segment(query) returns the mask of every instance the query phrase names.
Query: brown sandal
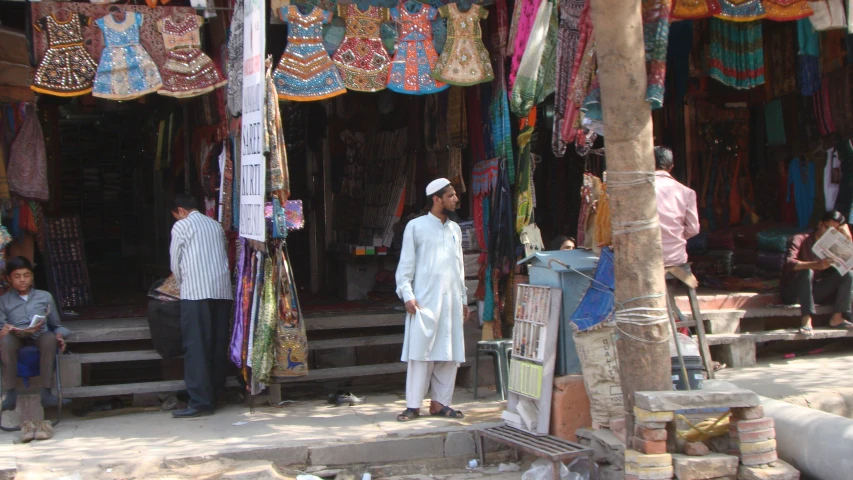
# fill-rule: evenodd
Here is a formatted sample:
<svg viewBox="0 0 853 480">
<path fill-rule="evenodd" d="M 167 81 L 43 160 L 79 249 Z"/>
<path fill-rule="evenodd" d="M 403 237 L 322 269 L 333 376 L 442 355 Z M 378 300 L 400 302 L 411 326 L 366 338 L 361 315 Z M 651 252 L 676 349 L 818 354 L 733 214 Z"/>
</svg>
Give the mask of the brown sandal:
<svg viewBox="0 0 853 480">
<path fill-rule="evenodd" d="M 420 417 L 420 412 L 416 409 L 408 408 L 403 412 L 396 417 L 399 422 L 407 422 L 416 419 Z"/>
</svg>

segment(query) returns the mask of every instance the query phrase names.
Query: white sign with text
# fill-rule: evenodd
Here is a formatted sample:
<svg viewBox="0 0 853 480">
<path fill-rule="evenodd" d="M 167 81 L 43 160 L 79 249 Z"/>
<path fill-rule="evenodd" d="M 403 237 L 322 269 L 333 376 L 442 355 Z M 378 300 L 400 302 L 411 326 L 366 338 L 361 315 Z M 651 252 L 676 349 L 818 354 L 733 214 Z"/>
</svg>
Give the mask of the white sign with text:
<svg viewBox="0 0 853 480">
<path fill-rule="evenodd" d="M 264 95 L 265 89 L 264 68 L 265 34 L 265 3 L 261 0 L 246 0 L 244 6 L 243 84 L 242 99 L 242 145 L 241 149 L 239 230 L 240 236 L 257 241 L 265 241 L 265 220 L 264 213 L 266 182 L 266 165 L 264 153 Z"/>
</svg>

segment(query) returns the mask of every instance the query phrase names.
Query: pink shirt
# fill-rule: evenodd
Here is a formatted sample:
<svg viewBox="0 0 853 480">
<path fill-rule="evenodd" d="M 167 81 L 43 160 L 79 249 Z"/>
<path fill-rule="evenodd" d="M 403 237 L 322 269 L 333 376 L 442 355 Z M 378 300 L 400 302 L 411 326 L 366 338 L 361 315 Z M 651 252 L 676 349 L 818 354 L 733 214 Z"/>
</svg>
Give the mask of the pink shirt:
<svg viewBox="0 0 853 480">
<path fill-rule="evenodd" d="M 674 179 L 667 171 L 655 171 L 655 184 L 658 214 L 661 231 L 663 256 L 665 266 L 674 266 L 686 264 L 688 260 L 686 247 L 688 239 L 698 234 L 700 229 L 695 191 L 683 185 Z"/>
</svg>

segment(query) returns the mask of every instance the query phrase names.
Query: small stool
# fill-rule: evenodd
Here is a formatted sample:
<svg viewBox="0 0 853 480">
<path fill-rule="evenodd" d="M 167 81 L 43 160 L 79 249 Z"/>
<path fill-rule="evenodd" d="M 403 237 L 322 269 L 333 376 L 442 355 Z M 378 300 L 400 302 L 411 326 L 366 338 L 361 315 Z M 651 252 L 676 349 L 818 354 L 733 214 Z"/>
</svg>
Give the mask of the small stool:
<svg viewBox="0 0 853 480">
<path fill-rule="evenodd" d="M 474 365 L 474 386 L 473 393 L 474 399 L 478 399 L 479 368 L 480 356 L 484 354 L 492 355 L 495 368 L 495 374 L 496 388 L 501 397 L 501 400 L 507 400 L 507 389 L 509 370 L 509 358 L 511 354 L 512 346 L 512 339 L 499 339 L 497 340 L 478 341 Z"/>
</svg>

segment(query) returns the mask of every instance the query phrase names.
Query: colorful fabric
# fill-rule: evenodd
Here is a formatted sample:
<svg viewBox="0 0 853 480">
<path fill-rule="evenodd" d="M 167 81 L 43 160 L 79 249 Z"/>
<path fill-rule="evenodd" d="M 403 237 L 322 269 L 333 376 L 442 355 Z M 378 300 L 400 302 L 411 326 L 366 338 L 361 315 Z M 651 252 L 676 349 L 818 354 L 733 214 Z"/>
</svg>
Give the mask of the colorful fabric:
<svg viewBox="0 0 853 480">
<path fill-rule="evenodd" d="M 235 0 L 234 9 L 231 19 L 230 31 L 229 35 L 228 44 L 227 74 L 228 78 L 227 95 L 227 105 L 229 113 L 233 116 L 239 116 L 242 110 L 243 40 L 243 25 L 244 19 L 243 4 L 243 0 Z"/>
<path fill-rule="evenodd" d="M 92 96 L 116 100 L 131 100 L 159 90 L 163 85 L 158 68 L 139 40 L 140 27 L 144 21 L 144 15 L 134 12 L 125 12 L 125 18 L 123 22 L 116 21 L 112 13 L 95 21 L 103 33 L 105 44 L 95 78 Z"/>
<path fill-rule="evenodd" d="M 275 70 L 274 79 L 278 98 L 282 100 L 303 101 L 312 101 L 330 98 L 347 93 L 340 74 L 323 46 L 322 25 L 331 23 L 332 13 L 315 7 L 307 14 L 302 14 L 296 4 L 281 9 L 281 15 L 285 22 L 289 24 L 287 46 Z"/>
<path fill-rule="evenodd" d="M 472 176 L 472 194 L 475 196 L 485 195 L 489 193 L 496 187 L 498 178 L 499 166 L 499 162 L 497 158 L 478 162 L 474 165 Z"/>
<path fill-rule="evenodd" d="M 339 4 L 338 9 L 338 15 L 346 21 L 346 37 L 332 57 L 340 72 L 345 86 L 351 90 L 369 92 L 375 92 L 386 88 L 391 59 L 381 41 L 380 28 L 382 23 L 389 21 L 389 12 L 387 8 L 371 6 L 365 11 L 360 10 L 356 4 Z"/>
<path fill-rule="evenodd" d="M 801 164 L 800 158 L 793 158 L 789 164 L 787 194 L 787 201 L 791 201 L 791 187 L 793 187 L 794 199 L 795 199 L 798 223 L 798 227 L 803 228 L 807 228 L 814 208 L 815 196 L 815 168 L 814 163 L 810 162 L 806 164 Z"/>
<path fill-rule="evenodd" d="M 35 92 L 59 96 L 74 96 L 81 95 L 91 92 L 97 65 L 85 48 L 83 42 L 82 26 L 90 24 L 90 18 L 73 12 L 65 22 L 61 21 L 53 14 L 44 17 L 34 24 L 37 31 L 47 31 L 48 41 L 48 47 L 36 71 L 31 88 Z"/>
<path fill-rule="evenodd" d="M 520 234 L 524 228 L 533 221 L 532 175 L 531 149 L 530 142 L 533 131 L 533 127 L 527 126 L 520 133 L 517 141 L 519 148 L 519 171 L 518 184 L 516 193 L 517 197 L 517 203 L 515 225 L 516 233 Z"/>
<path fill-rule="evenodd" d="M 791 23 L 783 22 L 767 22 L 764 26 L 765 55 L 766 73 L 765 78 L 770 98 L 779 98 L 796 92 L 796 66 L 797 54 L 796 35 L 794 35 L 795 26 Z"/>
<path fill-rule="evenodd" d="M 472 4 L 470 9 L 465 12 L 459 12 L 456 2 L 440 7 L 439 12 L 442 18 L 448 18 L 447 35 L 447 41 L 439 59 L 432 73 L 432 77 L 447 84 L 461 86 L 469 86 L 493 80 L 494 76 L 489 54 L 482 41 L 482 32 L 479 21 L 488 17 L 488 10 L 476 4 Z"/>
<path fill-rule="evenodd" d="M 306 330 L 302 311 L 298 299 L 297 290 L 285 245 L 283 243 L 281 247 L 276 253 L 276 281 L 275 297 L 277 301 L 277 321 L 275 343 L 275 364 L 271 374 L 273 383 L 297 376 L 305 376 L 308 372 L 307 356 L 308 348 Z"/>
<path fill-rule="evenodd" d="M 211 91 L 225 85 L 227 81 L 217 67 L 207 55 L 200 50 L 201 43 L 199 31 L 204 19 L 198 15 L 174 16 L 162 18 L 157 24 L 158 30 L 162 33 L 168 59 L 161 69 L 163 88 L 158 90 L 158 94 L 180 98 L 194 97 Z"/>
<path fill-rule="evenodd" d="M 798 54 L 801 55 L 820 56 L 820 37 L 808 19 L 797 20 L 797 36 L 799 48 Z"/>
<path fill-rule="evenodd" d="M 806 96 L 813 96 L 821 89 L 820 72 L 820 61 L 819 57 L 808 55 L 797 55 L 797 81 L 801 95 Z"/>
<path fill-rule="evenodd" d="M 554 103 L 555 108 L 552 132 L 552 150 L 556 157 L 564 157 L 568 145 L 562 136 L 562 126 L 565 120 L 567 99 L 571 85 L 571 75 L 580 36 L 580 18 L 586 0 L 561 0 L 560 7 L 560 21 L 557 39 L 556 60 L 555 97 Z"/>
<path fill-rule="evenodd" d="M 276 321 L 277 307 L 275 295 L 275 283 L 273 279 L 273 260 L 267 256 L 263 264 L 264 280 L 257 323 L 254 332 L 252 371 L 255 380 L 265 384 L 270 382 L 272 369 L 275 361 L 274 356 L 274 343 L 277 323 Z"/>
<path fill-rule="evenodd" d="M 267 59 L 265 102 L 266 100 L 265 139 L 268 166 L 267 171 L 267 193 L 272 193 L 277 196 L 281 204 L 285 203 L 290 195 L 290 187 L 286 148 L 280 111 L 272 71 L 272 63 L 270 58 Z"/>
<path fill-rule="evenodd" d="M 737 22 L 747 22 L 759 20 L 765 17 L 766 13 L 762 4 L 759 0 L 719 0 L 721 11 L 715 18 Z"/>
<path fill-rule="evenodd" d="M 642 5 L 643 27 L 647 74 L 647 81 L 646 100 L 654 110 L 663 106 L 665 85 L 667 52 L 669 37 L 669 18 L 671 6 L 671 0 L 643 0 Z"/>
<path fill-rule="evenodd" d="M 35 108 L 32 104 L 27 104 L 24 122 L 11 146 L 8 170 L 8 181 L 11 192 L 27 199 L 45 201 L 49 200 L 48 170 L 44 135 Z"/>
<path fill-rule="evenodd" d="M 541 67 L 546 65 L 545 53 L 548 49 L 550 65 L 554 65 L 555 58 L 553 58 L 554 44 L 549 44 L 549 40 L 556 41 L 556 31 L 551 31 L 552 18 L 556 18 L 552 2 L 545 1 L 540 4 L 524 55 L 520 61 L 510 99 L 510 107 L 512 112 L 519 117 L 526 117 L 534 106 L 544 100 L 547 94 L 544 90 L 546 79 L 539 76 L 541 72 L 544 78 L 545 72 Z"/>
<path fill-rule="evenodd" d="M 515 84 L 517 73 L 524 55 L 536 22 L 536 18 L 541 8 L 541 4 L 542 0 L 518 0 L 517 2 L 520 6 L 517 16 L 513 18 L 514 43 L 509 75 L 509 88 L 513 89 Z"/>
<path fill-rule="evenodd" d="M 671 15 L 672 19 L 678 20 L 699 19 L 710 17 L 721 13 L 721 8 L 718 0 L 674 0 Z"/>
<path fill-rule="evenodd" d="M 569 83 L 569 93 L 567 96 L 564 117 L 561 127 L 561 137 L 564 142 L 570 142 L 575 139 L 578 127 L 580 123 L 579 119 L 580 105 L 576 103 L 575 97 L 572 93 L 579 76 L 579 72 L 584 59 L 594 41 L 593 27 L 590 14 L 590 2 L 586 1 L 580 16 L 579 25 L 580 32 L 573 64 L 571 67 L 571 73 Z M 591 52 L 594 56 L 594 47 Z"/>
<path fill-rule="evenodd" d="M 762 36 L 762 22 L 729 22 L 714 18 L 710 20 L 711 30 L 710 76 L 726 85 L 739 89 L 749 89 L 764 83 L 764 54 Z"/>
<path fill-rule="evenodd" d="M 762 4 L 766 14 L 764 18 L 768 20 L 780 21 L 781 22 L 803 19 L 810 16 L 814 13 L 807 0 L 762 0 Z"/>
<path fill-rule="evenodd" d="M 437 17 L 438 11 L 429 5 L 421 4 L 418 12 L 410 12 L 405 2 L 401 2 L 397 7 L 391 9 L 391 19 L 398 24 L 398 41 L 388 80 L 388 89 L 400 93 L 418 95 L 435 93 L 446 90 L 450 86 L 432 78 L 431 73 L 438 60 L 438 56 L 433 45 L 432 23 Z"/>
</svg>

